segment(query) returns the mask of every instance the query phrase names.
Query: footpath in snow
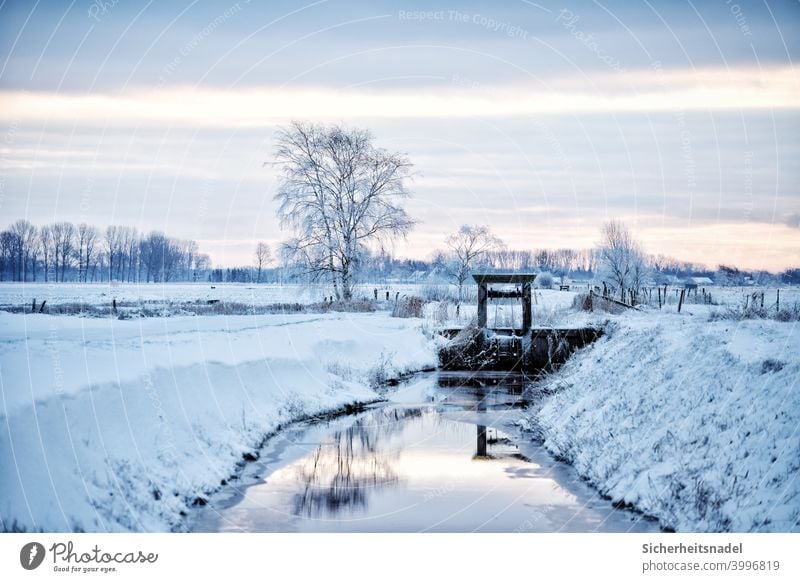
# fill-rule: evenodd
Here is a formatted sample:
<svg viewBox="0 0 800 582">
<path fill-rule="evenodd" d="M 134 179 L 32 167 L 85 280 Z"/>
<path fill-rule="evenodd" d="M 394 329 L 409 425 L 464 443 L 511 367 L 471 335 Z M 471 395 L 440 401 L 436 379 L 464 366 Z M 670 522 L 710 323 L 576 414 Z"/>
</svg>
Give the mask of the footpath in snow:
<svg viewBox="0 0 800 582">
<path fill-rule="evenodd" d="M 560 372 L 543 381 L 545 390 L 554 392 L 540 409 L 529 411 L 529 424 L 541 430 L 547 449 L 569 462 L 604 494 L 658 518 L 663 526 L 680 531 L 798 531 L 800 516 L 800 325 L 766 320 L 711 321 L 705 317 L 628 312 L 607 325 L 607 336 L 575 354 Z"/>
<path fill-rule="evenodd" d="M 374 386 L 383 380 L 436 365 L 436 355 L 419 329 L 420 320 L 390 318 L 387 314 L 314 314 L 214 317 L 182 317 L 126 321 L 0 313 L 0 526 L 5 530 L 84 531 L 180 531 L 186 509 L 222 485 L 273 430 L 296 419 L 379 398 Z"/>
</svg>

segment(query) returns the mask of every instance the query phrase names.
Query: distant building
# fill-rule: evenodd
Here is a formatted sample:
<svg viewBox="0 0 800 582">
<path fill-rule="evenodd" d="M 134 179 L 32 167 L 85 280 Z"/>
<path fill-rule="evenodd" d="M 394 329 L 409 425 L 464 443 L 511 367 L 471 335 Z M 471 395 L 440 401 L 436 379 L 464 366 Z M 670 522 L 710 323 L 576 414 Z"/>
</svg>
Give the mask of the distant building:
<svg viewBox="0 0 800 582">
<path fill-rule="evenodd" d="M 695 289 L 700 286 L 704 287 L 713 285 L 713 281 L 707 277 L 688 277 L 685 281 L 685 289 Z"/>
</svg>

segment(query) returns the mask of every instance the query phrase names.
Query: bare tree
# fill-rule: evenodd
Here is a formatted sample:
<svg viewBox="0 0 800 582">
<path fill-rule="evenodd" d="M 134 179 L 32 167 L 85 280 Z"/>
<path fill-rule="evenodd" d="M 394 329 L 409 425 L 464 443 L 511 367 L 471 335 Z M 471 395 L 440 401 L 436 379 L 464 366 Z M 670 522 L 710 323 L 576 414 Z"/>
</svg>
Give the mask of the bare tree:
<svg viewBox="0 0 800 582">
<path fill-rule="evenodd" d="M 257 243 L 254 257 L 257 268 L 257 283 L 261 283 L 262 268 L 272 262 L 272 254 L 268 244 L 262 241 Z"/>
<path fill-rule="evenodd" d="M 40 240 L 43 259 L 44 279 L 45 283 L 49 281 L 50 272 L 50 268 L 54 259 L 54 246 L 52 232 L 52 226 L 43 226 L 40 231 Z"/>
<path fill-rule="evenodd" d="M 646 271 L 646 262 L 640 243 L 634 237 L 626 225 L 620 221 L 613 220 L 604 224 L 602 228 L 602 236 L 599 250 L 601 274 L 618 290 L 621 299 L 625 301 L 625 291 L 630 289 L 637 293 L 641 284 Z"/>
<path fill-rule="evenodd" d="M 21 219 L 15 222 L 11 227 L 11 231 L 16 237 L 17 266 L 18 272 L 16 276 L 16 280 L 23 281 L 27 280 L 27 266 L 29 261 L 30 251 L 35 241 L 37 233 L 36 227 L 27 220 Z"/>
<path fill-rule="evenodd" d="M 132 227 L 120 226 L 119 231 L 118 249 L 119 259 L 117 263 L 118 280 L 123 281 L 130 281 L 133 263 L 137 259 L 135 250 L 138 246 L 138 234 L 136 229 Z"/>
<path fill-rule="evenodd" d="M 504 245 L 500 239 L 492 234 L 488 226 L 472 225 L 462 225 L 457 232 L 448 236 L 445 242 L 449 249 L 451 255 L 448 262 L 448 271 L 457 284 L 459 301 L 463 299 L 463 287 L 472 270 L 489 252 L 501 249 Z"/>
<path fill-rule="evenodd" d="M 375 148 L 369 131 L 295 122 L 278 133 L 275 159 L 282 168 L 283 178 L 275 198 L 279 202 L 278 215 L 282 225 L 289 225 L 294 231 L 294 236 L 284 244 L 284 253 L 307 274 L 314 276 L 330 276 L 337 298 L 350 300 L 360 257 L 368 245 L 406 235 L 414 223 L 398 203 L 409 195 L 404 182 L 410 172 L 411 164 L 405 155 Z"/>
<path fill-rule="evenodd" d="M 142 265 L 146 272 L 146 282 L 170 282 L 180 270 L 185 251 L 186 241 L 169 238 L 161 231 L 151 231 L 146 237 L 141 240 L 139 253 Z"/>
<path fill-rule="evenodd" d="M 115 267 L 121 259 L 122 246 L 121 241 L 121 227 L 113 225 L 111 225 L 106 228 L 104 241 L 105 245 L 104 249 L 108 260 L 109 278 L 109 283 L 113 280 Z"/>
<path fill-rule="evenodd" d="M 34 227 L 33 235 L 26 248 L 26 255 L 30 263 L 31 274 L 32 276 L 32 281 L 37 281 L 37 270 L 39 262 L 39 255 L 43 247 L 40 235 L 40 230 L 38 227 Z"/>
<path fill-rule="evenodd" d="M 66 273 L 67 266 L 72 263 L 75 237 L 75 225 L 69 222 L 60 222 L 52 225 L 51 230 L 54 248 L 56 252 L 54 254 L 56 273 L 58 273 L 59 265 L 59 257 L 60 259 L 60 281 L 64 282 Z"/>
<path fill-rule="evenodd" d="M 85 223 L 80 223 L 77 229 L 77 236 L 78 276 L 78 280 L 85 282 L 88 280 L 88 271 L 94 248 L 97 237 L 97 229 Z"/>
<path fill-rule="evenodd" d="M 0 233 L 0 280 L 4 280 L 9 273 L 11 281 L 15 279 L 17 270 L 16 262 L 18 241 L 18 236 L 13 233 L 9 230 L 5 230 Z"/>
</svg>

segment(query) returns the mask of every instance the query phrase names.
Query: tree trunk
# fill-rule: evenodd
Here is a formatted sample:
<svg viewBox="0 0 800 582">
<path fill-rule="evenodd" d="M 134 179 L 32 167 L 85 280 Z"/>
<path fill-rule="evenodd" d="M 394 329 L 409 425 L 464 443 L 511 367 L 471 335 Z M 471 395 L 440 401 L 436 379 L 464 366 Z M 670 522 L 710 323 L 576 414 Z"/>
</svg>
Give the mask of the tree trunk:
<svg viewBox="0 0 800 582">
<path fill-rule="evenodd" d="M 341 276 L 342 278 L 341 284 L 342 288 L 342 297 L 344 301 L 350 301 L 352 298 L 352 289 L 351 276 L 349 268 L 349 265 L 346 264 L 343 268 Z"/>
</svg>

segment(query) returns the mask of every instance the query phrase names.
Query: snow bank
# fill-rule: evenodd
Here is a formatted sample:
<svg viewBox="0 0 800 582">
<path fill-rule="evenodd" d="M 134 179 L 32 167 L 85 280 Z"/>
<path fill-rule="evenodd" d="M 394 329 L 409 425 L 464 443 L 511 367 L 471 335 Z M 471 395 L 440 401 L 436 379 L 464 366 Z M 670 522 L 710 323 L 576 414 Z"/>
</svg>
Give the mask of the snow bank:
<svg viewBox="0 0 800 582">
<path fill-rule="evenodd" d="M 378 398 L 370 382 L 436 365 L 435 354 L 419 330 L 420 320 L 394 319 L 384 314 L 281 315 L 222 317 L 185 317 L 129 321 L 0 313 L 0 496 L 0 528 L 53 531 L 156 531 L 181 529 L 186 508 L 222 485 L 269 432 L 294 419 Z"/>
<path fill-rule="evenodd" d="M 609 326 L 609 335 L 574 356 L 560 373 L 546 380 L 546 388 L 557 392 L 531 418 L 542 430 L 548 450 L 570 462 L 603 493 L 659 518 L 663 525 L 679 531 L 797 531 L 800 514 L 800 328 L 795 324 L 761 320 L 708 322 L 705 318 L 675 315 L 627 313 Z"/>
</svg>

